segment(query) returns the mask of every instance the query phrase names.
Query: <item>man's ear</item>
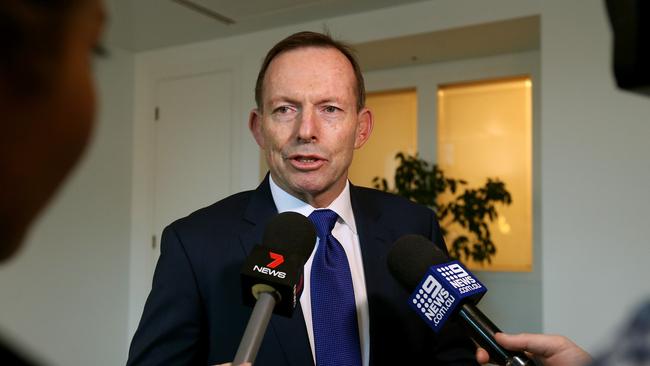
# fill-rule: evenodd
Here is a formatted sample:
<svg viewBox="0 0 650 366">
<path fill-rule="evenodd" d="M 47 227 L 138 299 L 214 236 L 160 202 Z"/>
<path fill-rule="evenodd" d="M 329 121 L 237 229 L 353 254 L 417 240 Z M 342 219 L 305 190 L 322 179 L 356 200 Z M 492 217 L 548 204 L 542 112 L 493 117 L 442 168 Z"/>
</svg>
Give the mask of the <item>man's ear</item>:
<svg viewBox="0 0 650 366">
<path fill-rule="evenodd" d="M 261 112 L 256 108 L 250 111 L 248 124 L 251 132 L 258 145 L 261 149 L 265 149 L 265 140 L 262 131 L 262 119 Z"/>
<path fill-rule="evenodd" d="M 357 129 L 355 139 L 355 143 L 354 148 L 358 149 L 363 146 L 370 137 L 374 124 L 372 112 L 368 108 L 364 108 L 359 112 L 358 117 Z"/>
</svg>

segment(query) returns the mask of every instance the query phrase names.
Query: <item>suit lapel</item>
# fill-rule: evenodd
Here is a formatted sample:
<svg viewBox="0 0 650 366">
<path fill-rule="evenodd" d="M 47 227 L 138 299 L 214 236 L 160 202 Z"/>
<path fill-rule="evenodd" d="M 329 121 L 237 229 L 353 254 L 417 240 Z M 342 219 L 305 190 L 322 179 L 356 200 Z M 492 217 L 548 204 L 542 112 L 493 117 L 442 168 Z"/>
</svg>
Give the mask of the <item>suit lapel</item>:
<svg viewBox="0 0 650 366">
<path fill-rule="evenodd" d="M 381 317 L 386 315 L 377 310 L 382 308 L 381 302 L 387 295 L 385 285 L 392 282 L 387 267 L 387 255 L 392 243 L 392 237 L 385 224 L 381 222 L 382 210 L 377 201 L 357 187 L 351 186 L 351 200 L 360 241 L 368 301 L 370 346 L 370 357 L 369 364 L 381 363 L 381 360 L 374 360 L 373 354 L 378 350 L 378 341 L 381 334 L 390 334 L 390 329 L 382 329 L 384 322 Z"/>
<path fill-rule="evenodd" d="M 277 209 L 273 201 L 267 176 L 252 194 L 249 202 L 244 214 L 244 220 L 251 225 L 250 230 L 245 230 L 240 235 L 241 243 L 247 257 L 254 246 L 260 244 L 267 223 L 273 216 L 277 214 Z"/>
<path fill-rule="evenodd" d="M 360 192 L 359 188 L 351 185 L 351 200 L 358 232 L 363 259 L 364 270 L 366 285 L 366 291 L 368 295 L 382 292 L 384 282 L 384 278 L 388 275 L 386 257 L 392 243 L 390 233 L 385 225 L 381 221 L 382 213 L 376 202 Z"/>
<path fill-rule="evenodd" d="M 270 322 L 271 332 L 267 331 L 266 337 L 270 336 L 272 332 L 283 351 L 289 365 L 300 366 L 314 364 L 303 315 L 299 303 L 291 318 L 273 315 Z M 251 229 L 243 232 L 240 236 L 242 247 L 247 257 L 254 246 L 261 243 L 265 227 L 269 220 L 278 213 L 271 194 L 268 175 L 253 193 L 244 215 L 244 220 L 251 224 Z"/>
</svg>

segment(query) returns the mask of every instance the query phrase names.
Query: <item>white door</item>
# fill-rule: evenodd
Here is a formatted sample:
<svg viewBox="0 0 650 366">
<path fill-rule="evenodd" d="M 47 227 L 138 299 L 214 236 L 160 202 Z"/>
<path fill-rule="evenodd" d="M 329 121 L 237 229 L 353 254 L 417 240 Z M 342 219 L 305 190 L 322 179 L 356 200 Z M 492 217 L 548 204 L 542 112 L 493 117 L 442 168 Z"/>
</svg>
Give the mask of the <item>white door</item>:
<svg viewBox="0 0 650 366">
<path fill-rule="evenodd" d="M 157 106 L 155 130 L 155 157 L 153 219 L 154 231 L 152 241 L 152 264 L 156 263 L 160 252 L 159 247 L 162 230 L 173 221 L 223 198 L 231 193 L 231 130 L 233 111 L 232 102 L 233 96 L 232 73 L 228 71 L 220 71 L 162 80 L 157 84 L 156 93 Z"/>
</svg>

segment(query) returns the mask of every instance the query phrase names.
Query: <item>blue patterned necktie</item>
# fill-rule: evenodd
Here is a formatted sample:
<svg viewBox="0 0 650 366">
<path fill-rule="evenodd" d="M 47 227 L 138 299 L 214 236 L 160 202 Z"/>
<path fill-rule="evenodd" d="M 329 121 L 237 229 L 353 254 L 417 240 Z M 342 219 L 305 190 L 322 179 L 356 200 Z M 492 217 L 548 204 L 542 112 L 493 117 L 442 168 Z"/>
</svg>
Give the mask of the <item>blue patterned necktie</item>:
<svg viewBox="0 0 650 366">
<path fill-rule="evenodd" d="M 312 322 L 317 366 L 361 366 L 361 353 L 355 300 L 351 273 L 349 264 L 343 247 L 333 236 L 331 232 L 336 222 L 338 216 L 333 210 L 315 210 L 308 218 L 314 223 L 318 234 L 319 242 L 312 264 L 310 281 L 311 295 Z"/>
</svg>

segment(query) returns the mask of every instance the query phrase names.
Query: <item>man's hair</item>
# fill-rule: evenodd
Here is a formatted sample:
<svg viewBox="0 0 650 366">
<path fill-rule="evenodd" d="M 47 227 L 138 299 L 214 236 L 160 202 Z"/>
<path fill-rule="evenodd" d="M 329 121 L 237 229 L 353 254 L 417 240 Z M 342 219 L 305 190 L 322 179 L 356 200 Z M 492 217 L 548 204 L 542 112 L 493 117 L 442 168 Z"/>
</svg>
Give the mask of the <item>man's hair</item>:
<svg viewBox="0 0 650 366">
<path fill-rule="evenodd" d="M 263 107 L 263 102 L 262 98 L 265 74 L 271 62 L 279 55 L 286 52 L 297 49 L 310 47 L 331 48 L 335 49 L 342 53 L 350 62 L 353 69 L 356 81 L 357 109 L 360 110 L 365 106 L 365 90 L 364 81 L 360 67 L 354 55 L 352 48 L 344 43 L 333 39 L 328 34 L 324 34 L 307 31 L 303 31 L 291 35 L 277 43 L 267 54 L 263 62 L 257 78 L 255 89 L 255 97 L 257 108 L 261 111 Z"/>
<path fill-rule="evenodd" d="M 52 60 L 57 59 L 63 47 L 63 36 L 66 23 L 71 13 L 83 0 L 1 0 L 0 5 L 0 44 L 2 48 L 2 57 L 0 57 L 0 83 L 5 83 L 7 89 L 16 95 L 32 95 L 43 91 L 47 87 L 52 74 Z"/>
</svg>

